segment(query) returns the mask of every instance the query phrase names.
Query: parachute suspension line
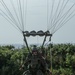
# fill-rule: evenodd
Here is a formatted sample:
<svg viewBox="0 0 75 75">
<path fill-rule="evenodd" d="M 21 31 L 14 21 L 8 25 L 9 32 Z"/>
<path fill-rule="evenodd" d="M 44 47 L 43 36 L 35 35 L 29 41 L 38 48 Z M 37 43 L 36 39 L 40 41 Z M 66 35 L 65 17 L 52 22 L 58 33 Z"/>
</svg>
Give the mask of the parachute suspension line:
<svg viewBox="0 0 75 75">
<path fill-rule="evenodd" d="M 56 13 L 59 11 L 60 12 L 58 9 L 59 9 L 59 6 L 60 6 L 60 0 L 59 1 L 58 5 L 57 6 L 56 12 L 53 17 L 54 18 L 55 15 L 55 20 L 53 21 L 53 23 L 51 27 L 49 30 L 53 28 L 53 30 L 52 31 L 54 31 L 54 29 L 55 29 L 56 25 L 54 24 L 55 22 L 58 19 L 58 17 L 56 17 Z M 63 0 L 62 5 L 63 5 L 64 2 L 64 0 Z M 62 7 L 62 6 L 61 6 Z M 61 9 L 60 9 L 61 10 Z M 58 11 L 57 10 L 58 10 Z"/>
<path fill-rule="evenodd" d="M 21 24 L 19 18 L 14 5 L 13 0 L 10 0 L 11 3 L 16 16 L 19 23 L 20 26 Z"/>
<path fill-rule="evenodd" d="M 3 13 L 9 20 L 10 22 L 10 20 L 15 24 L 13 21 L 10 16 L 8 16 L 5 12 L 0 9 Z M 3 3 L 0 1 L 0 2 L 3 6 L 6 11 L 7 11 Z M 10 14 L 9 13 L 9 15 L 10 15 Z"/>
<path fill-rule="evenodd" d="M 2 18 L 6 18 L 4 19 L 6 20 L 14 27 L 20 32 L 21 32 L 21 30 L 17 28 L 12 20 L 5 12 L 0 9 L 0 10 L 2 13 L 0 14 L 4 17 Z"/>
<path fill-rule="evenodd" d="M 19 11 L 20 9 L 19 13 L 20 11 L 20 15 L 22 26 L 22 30 L 24 30 L 23 18 L 22 8 L 21 1 L 19 0 Z"/>
<path fill-rule="evenodd" d="M 68 3 L 70 1 L 68 0 L 65 2 L 63 1 L 62 5 L 61 6 L 62 10 L 61 8 L 60 11 L 57 16 L 58 18 L 58 20 L 61 16 Z M 57 19 L 56 18 L 56 20 L 57 20 Z"/>
<path fill-rule="evenodd" d="M 14 22 L 10 19 L 10 18 L 5 12 L 0 9 L 0 11 L 4 14 L 0 14 L 7 20 L 12 24 Z M 11 20 L 12 22 L 12 23 L 9 21 Z M 5 18 L 5 16 L 6 16 L 6 17 Z"/>
<path fill-rule="evenodd" d="M 22 31 L 18 25 L 18 24 L 15 19 L 14 17 L 8 8 L 4 1 L 2 0 L 2 2 L 1 3 L 9 15 L 13 22 L 20 30 L 21 31 Z"/>
<path fill-rule="evenodd" d="M 55 0 L 54 0 L 52 5 L 52 14 L 53 12 L 54 12 L 54 8 Z M 52 27 L 53 15 L 53 13 L 51 19 L 51 27 Z M 53 32 L 51 29 L 51 34 Z"/>
<path fill-rule="evenodd" d="M 25 12 L 25 31 L 26 29 L 26 25 L 27 21 L 26 23 L 27 17 L 27 0 L 26 1 Z"/>
<path fill-rule="evenodd" d="M 68 1 L 66 3 L 65 0 L 63 0 L 63 1 L 60 8 L 61 8 L 55 20 L 55 22 L 60 18 L 63 12 L 67 5 L 69 1 L 70 0 L 66 0 Z"/>
<path fill-rule="evenodd" d="M 8 14 L 9 12 L 9 15 L 12 20 L 14 24 L 16 24 L 16 21 L 13 21 L 13 18 L 15 20 L 13 17 L 13 16 L 7 6 L 3 0 L 2 1 L 3 3 L 2 4 L 5 9 L 7 12 Z"/>
<path fill-rule="evenodd" d="M 61 7 L 59 5 L 60 3 L 60 1 L 59 1 L 58 7 L 56 11 L 58 11 L 59 6 L 60 7 L 61 9 L 60 8 L 59 13 L 61 12 L 63 5 L 65 0 L 63 0 L 62 5 L 61 3 Z M 56 17 L 60 14 L 58 14 L 56 16 L 56 12 L 55 14 L 55 18 L 53 23 L 55 23 L 55 21 L 56 21 L 58 17 Z"/>
<path fill-rule="evenodd" d="M 49 28 L 53 27 L 52 26 L 52 21 L 53 11 L 55 0 L 52 0 L 52 6 L 50 15 L 49 20 L 50 27 Z M 51 31 L 50 30 L 50 32 L 51 32 Z"/>
<path fill-rule="evenodd" d="M 66 23 L 75 16 L 75 14 L 73 15 L 63 23 L 61 25 L 54 33 L 59 29 Z"/>
<path fill-rule="evenodd" d="M 74 3 L 66 12 L 67 13 L 65 13 L 56 21 L 57 22 L 52 25 L 54 26 L 59 23 L 63 21 L 66 16 L 68 15 L 71 10 L 75 5 Z M 58 29 L 60 25 L 57 25 L 57 26 L 54 32 L 58 30 L 56 29 Z"/>
<path fill-rule="evenodd" d="M 56 24 L 54 25 L 53 32 L 56 28 L 59 25 L 57 24 L 60 20 L 59 18 L 60 18 L 66 6 L 66 7 L 69 1 L 69 0 L 68 0 L 65 3 L 64 0 L 63 0 L 63 2 L 61 2 L 61 6 L 59 6 L 61 9 L 59 11 L 58 15 L 56 16 L 55 21 L 53 23 L 56 23 Z M 57 22 L 58 19 L 59 19 L 59 21 Z M 56 22 L 57 22 L 57 23 Z"/>
<path fill-rule="evenodd" d="M 24 28 L 26 31 L 26 24 L 27 12 L 27 0 L 26 0 L 25 9 L 25 15 L 22 15 L 25 16 L 25 19 L 24 18 L 23 16 L 23 21 L 24 19 L 26 21 L 24 22 L 25 24 L 25 28 L 23 25 L 23 31 L 22 31 L 24 39 L 24 41 L 27 47 L 29 54 L 30 52 L 30 51 L 27 41 L 26 37 L 24 33 Z M 24 6 L 24 5 L 23 4 L 23 6 Z M 23 8 L 23 10 L 24 10 L 24 9 Z"/>
<path fill-rule="evenodd" d="M 61 20 L 58 18 L 61 18 L 61 16 L 68 3 L 69 1 L 70 0 L 66 0 L 68 1 L 66 2 L 65 3 L 62 7 L 61 5 L 62 8 L 59 13 L 57 17 L 59 17 L 55 20 L 57 21 L 58 19 Z"/>
<path fill-rule="evenodd" d="M 56 10 L 53 17 L 54 21 L 53 19 L 52 25 L 53 27 L 53 23 L 57 20 L 55 20 L 57 15 L 60 4 L 61 0 L 59 0 Z M 56 24 L 52 29 L 53 32 L 54 30 L 56 26 Z"/>
<path fill-rule="evenodd" d="M 62 18 L 60 19 L 61 21 L 58 23 L 58 26 L 56 28 L 54 32 L 57 31 L 58 29 L 61 28 L 61 26 L 63 26 L 64 25 L 65 20 L 68 20 L 68 21 L 66 21 L 67 23 L 69 20 L 68 19 L 70 18 L 70 16 L 72 16 L 73 12 L 71 13 L 70 11 L 71 11 L 72 8 L 75 6 L 75 4 L 74 4 L 68 9 L 68 11 L 62 16 Z M 69 13 L 70 12 L 70 13 Z"/>
<path fill-rule="evenodd" d="M 61 19 L 60 16 L 61 16 L 63 11 L 68 3 L 69 0 L 66 0 L 68 1 L 64 4 L 63 5 L 64 1 L 64 0 L 63 1 L 61 5 L 61 9 L 59 11 L 58 15 L 56 17 L 54 22 L 53 23 L 53 24 L 49 30 L 53 28 L 54 26 L 54 29 L 56 28 L 57 24 L 60 20 Z M 62 10 L 62 11 L 61 12 L 61 10 Z M 53 31 L 54 31 L 55 30 L 53 30 Z"/>
<path fill-rule="evenodd" d="M 63 23 L 63 24 L 73 17 L 74 17 L 75 13 L 74 15 L 72 15 L 75 11 L 75 10 L 71 12 L 67 17 Z"/>
<path fill-rule="evenodd" d="M 53 18 L 56 19 L 57 14 L 60 4 L 61 0 L 59 0 L 55 13 Z M 53 22 L 54 24 L 55 19 Z"/>
<path fill-rule="evenodd" d="M 67 16 L 63 21 L 63 23 L 62 21 L 59 25 L 61 24 L 62 25 L 69 19 L 73 16 L 72 15 L 75 11 L 75 10 Z"/>
<path fill-rule="evenodd" d="M 16 28 L 16 26 L 10 21 L 11 19 L 0 8 L 0 11 L 2 11 L 2 13 L 0 13 L 3 16 L 3 18 L 5 18 L 10 24 L 13 25 L 13 27 L 15 27 L 19 32 L 22 32 L 20 30 Z M 6 17 L 8 17 L 7 19 Z M 3 15 L 3 14 L 5 14 Z M 5 16 L 7 16 L 5 17 Z M 2 13 L 3 13 L 3 14 Z M 5 15 L 5 16 L 4 15 Z M 8 18 L 9 18 L 9 19 Z M 10 20 L 9 19 L 10 19 Z"/>
<path fill-rule="evenodd" d="M 24 6 L 25 1 L 24 3 L 25 0 L 23 0 L 23 32 L 24 30 L 24 15 L 25 17 L 24 12 L 25 14 L 24 9 L 25 9 Z"/>
<path fill-rule="evenodd" d="M 25 29 L 26 28 L 27 0 L 26 0 L 26 2 L 23 0 L 23 3 L 21 4 L 21 1 L 19 0 L 17 1 L 17 4 L 18 4 L 18 11 L 19 11 L 20 19 L 21 20 L 21 24 L 22 24 L 22 31 L 24 31 L 24 28 L 25 30 L 27 29 Z M 23 9 L 22 9 L 22 4 L 23 4 Z M 24 3 L 25 3 L 25 6 L 24 6 Z M 24 8 L 25 7 L 25 8 Z"/>
<path fill-rule="evenodd" d="M 49 20 L 48 22 L 48 18 L 49 12 L 48 14 L 49 10 L 48 12 L 49 8 L 49 0 L 47 0 L 47 31 L 49 27 L 48 26 Z"/>
<path fill-rule="evenodd" d="M 21 20 L 22 16 L 21 18 L 21 12 L 22 12 L 20 8 L 19 0 L 17 0 L 17 4 L 18 8 L 19 17 L 21 25 L 22 31 L 23 31 L 22 18 Z"/>
</svg>

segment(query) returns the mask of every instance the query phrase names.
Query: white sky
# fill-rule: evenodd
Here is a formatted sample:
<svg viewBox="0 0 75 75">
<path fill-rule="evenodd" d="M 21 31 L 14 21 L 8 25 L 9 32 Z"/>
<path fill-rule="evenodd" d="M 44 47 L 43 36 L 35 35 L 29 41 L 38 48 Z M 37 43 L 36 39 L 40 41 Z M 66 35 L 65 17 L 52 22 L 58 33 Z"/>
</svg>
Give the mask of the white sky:
<svg viewBox="0 0 75 75">
<path fill-rule="evenodd" d="M 8 22 L 1 16 L 0 17 L 0 44 L 23 44 L 23 37 L 21 33 L 17 30 Z M 52 42 L 55 43 L 75 43 L 75 17 L 72 18 L 72 19 L 61 28 L 55 33 L 53 34 L 52 38 Z M 45 8 L 45 9 L 43 9 L 39 7 L 38 6 L 36 10 L 36 7 L 35 7 L 31 10 L 29 11 L 31 12 L 27 12 L 33 15 L 27 17 L 27 28 L 30 32 L 32 30 L 36 30 L 45 29 L 46 31 L 46 17 L 47 19 L 46 15 L 47 17 L 46 13 L 46 8 L 47 7 L 42 7 Z M 28 38 L 28 42 L 31 43 L 41 43 L 39 42 L 43 39 L 41 38 L 40 40 L 40 37 L 34 38 L 35 37 L 31 38 L 32 37 Z M 40 5 L 41 5 L 42 0 L 40 0 L 40 2 L 38 1 L 39 2 L 35 4 Z M 29 4 L 30 6 L 31 2 L 29 2 Z M 45 3 L 46 2 L 42 3 L 45 4 Z M 29 8 L 31 6 L 27 7 Z M 39 11 L 38 13 L 36 12 Z M 35 15 L 38 14 L 40 15 Z M 74 0 L 70 0 L 72 1 Z M 35 5 L 34 3 L 33 5 Z"/>
</svg>

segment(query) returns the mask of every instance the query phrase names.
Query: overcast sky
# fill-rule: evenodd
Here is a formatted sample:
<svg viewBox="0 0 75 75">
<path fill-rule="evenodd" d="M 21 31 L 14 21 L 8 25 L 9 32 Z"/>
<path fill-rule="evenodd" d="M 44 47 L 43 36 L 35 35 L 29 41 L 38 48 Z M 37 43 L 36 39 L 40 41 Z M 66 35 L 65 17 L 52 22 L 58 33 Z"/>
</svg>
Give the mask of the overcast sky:
<svg viewBox="0 0 75 75">
<path fill-rule="evenodd" d="M 47 28 L 46 29 L 47 25 L 46 27 L 47 21 L 47 15 L 46 11 L 47 13 L 46 6 L 46 1 L 44 0 L 45 1 L 42 0 L 38 0 L 40 1 L 36 2 L 37 0 L 34 2 L 29 2 L 30 0 L 29 0 L 28 1 L 28 7 L 27 11 L 28 9 L 27 13 L 32 15 L 27 15 L 27 27 L 26 25 L 27 29 L 27 30 L 31 31 L 32 30 L 37 30 L 35 31 L 42 30 L 46 30 Z M 0 15 L 0 44 L 23 44 L 24 42 L 23 41 L 23 37 L 21 33 L 16 29 L 7 21 Z M 61 28 L 53 34 L 52 38 L 52 42 L 55 43 L 75 43 L 75 17 L 74 17 L 69 21 Z M 37 36 L 35 39 L 35 37 L 31 38 L 33 37 L 28 38 L 28 42 L 31 43 L 40 43 L 41 40 L 42 42 L 42 38 L 40 39 L 41 38 Z M 34 7 L 31 7 L 32 4 Z M 37 6 L 39 7 L 35 7 L 35 5 Z M 72 2 L 74 1 L 72 0 L 71 0 Z M 32 1 L 33 1 L 35 0 L 31 0 Z M 41 2 L 43 1 L 43 3 Z"/>
</svg>

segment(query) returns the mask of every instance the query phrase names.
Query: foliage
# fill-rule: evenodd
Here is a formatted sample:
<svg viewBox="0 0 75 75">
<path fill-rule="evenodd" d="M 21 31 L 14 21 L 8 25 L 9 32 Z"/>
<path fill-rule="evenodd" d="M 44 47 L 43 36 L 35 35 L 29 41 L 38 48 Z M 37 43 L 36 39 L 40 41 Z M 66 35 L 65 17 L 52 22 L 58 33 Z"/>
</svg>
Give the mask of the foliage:
<svg viewBox="0 0 75 75">
<path fill-rule="evenodd" d="M 51 60 L 51 55 L 49 54 L 52 54 L 52 71 L 53 75 L 75 75 L 75 70 L 74 72 L 75 66 L 75 45 L 71 44 L 53 44 L 52 48 L 50 45 L 44 49 L 47 55 L 47 60 L 49 60 L 50 62 L 48 62 L 50 68 L 51 66 L 51 62 L 50 58 Z M 13 46 L 0 46 L 0 75 L 23 75 L 21 74 L 25 71 L 23 70 L 19 70 L 21 66 L 24 62 L 28 53 L 27 49 L 24 47 L 20 49 L 15 49 L 15 47 Z"/>
</svg>

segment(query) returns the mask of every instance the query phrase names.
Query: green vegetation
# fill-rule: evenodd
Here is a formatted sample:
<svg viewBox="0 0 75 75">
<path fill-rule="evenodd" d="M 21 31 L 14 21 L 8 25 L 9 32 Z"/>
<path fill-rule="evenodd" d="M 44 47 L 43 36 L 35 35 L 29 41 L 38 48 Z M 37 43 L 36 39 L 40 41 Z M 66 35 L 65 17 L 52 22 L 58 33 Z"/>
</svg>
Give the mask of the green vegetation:
<svg viewBox="0 0 75 75">
<path fill-rule="evenodd" d="M 69 44 L 56 44 L 51 48 L 52 54 L 52 67 L 53 75 L 75 75 L 75 70 L 74 72 L 75 66 L 75 45 Z M 21 74 L 25 71 L 23 70 L 19 70 L 21 66 L 22 63 L 23 65 L 23 61 L 24 62 L 26 57 L 28 53 L 27 49 L 23 48 L 19 49 L 16 49 L 12 46 L 0 46 L 0 75 L 23 75 Z M 48 56 L 47 55 L 48 58 L 46 59 L 50 60 L 50 55 L 49 57 L 50 54 L 49 49 L 49 45 L 48 48 L 44 49 L 48 52 L 46 52 Z M 51 60 L 49 63 L 50 67 L 51 65 L 50 64 Z"/>
</svg>

